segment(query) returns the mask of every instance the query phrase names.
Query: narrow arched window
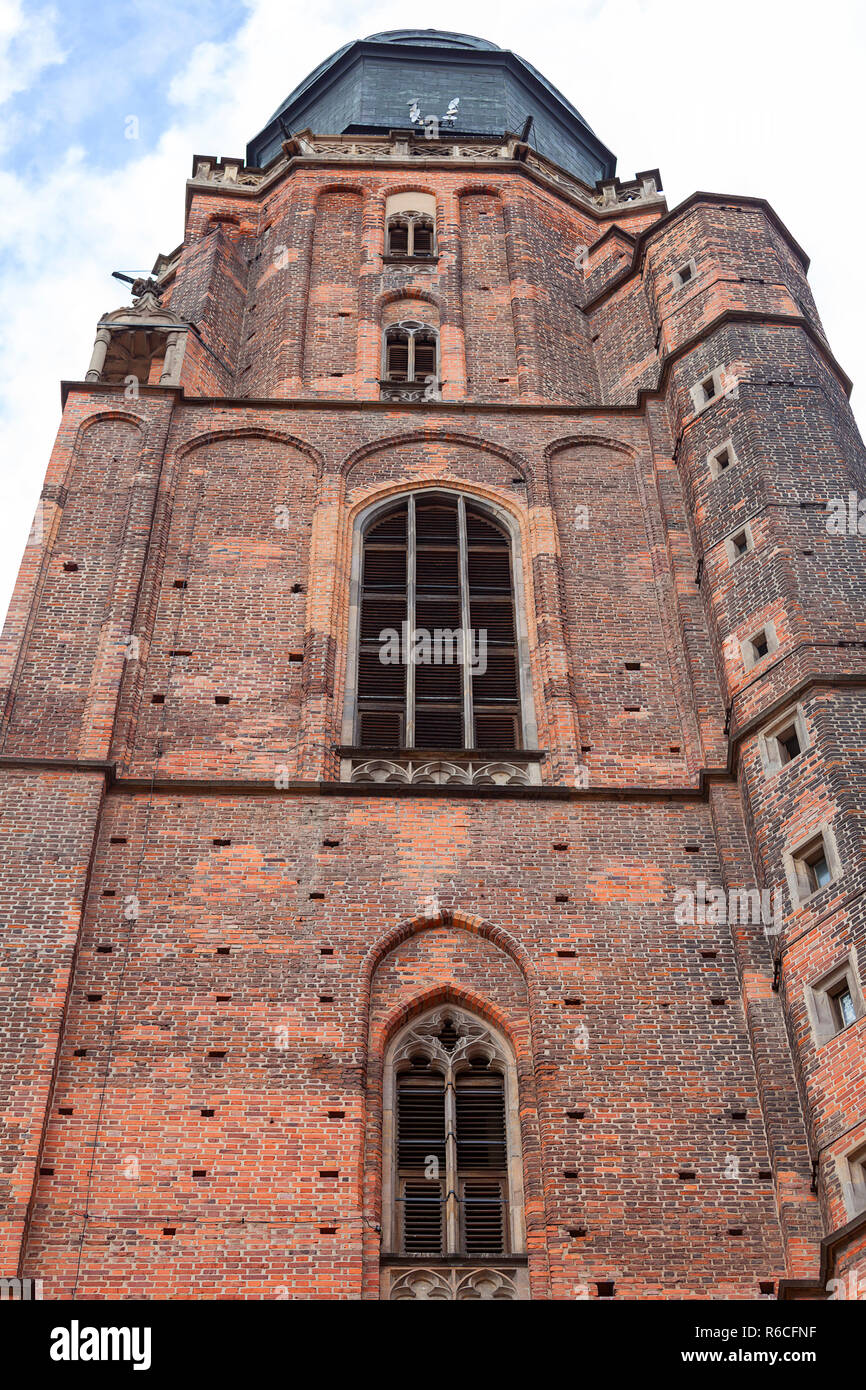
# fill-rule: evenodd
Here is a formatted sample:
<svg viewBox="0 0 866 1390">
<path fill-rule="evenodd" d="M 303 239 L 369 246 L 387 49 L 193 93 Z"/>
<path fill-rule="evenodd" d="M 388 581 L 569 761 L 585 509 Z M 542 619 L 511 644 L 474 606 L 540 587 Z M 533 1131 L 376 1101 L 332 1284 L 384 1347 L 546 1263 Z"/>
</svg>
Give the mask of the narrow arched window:
<svg viewBox="0 0 866 1390">
<path fill-rule="evenodd" d="M 383 1246 L 387 1254 L 424 1259 L 435 1267 L 436 1260 L 462 1260 L 477 1265 L 504 1256 L 521 1256 L 524 1248 L 523 1198 L 515 1066 L 506 1042 L 478 1017 L 448 1004 L 407 1025 L 396 1038 L 386 1057 L 385 1093 Z"/>
<path fill-rule="evenodd" d="M 372 518 L 362 537 L 358 657 L 354 742 L 356 746 L 441 751 L 518 749 L 524 742 L 511 537 L 504 527 L 479 505 L 458 495 L 432 491 L 408 495 Z"/>
</svg>

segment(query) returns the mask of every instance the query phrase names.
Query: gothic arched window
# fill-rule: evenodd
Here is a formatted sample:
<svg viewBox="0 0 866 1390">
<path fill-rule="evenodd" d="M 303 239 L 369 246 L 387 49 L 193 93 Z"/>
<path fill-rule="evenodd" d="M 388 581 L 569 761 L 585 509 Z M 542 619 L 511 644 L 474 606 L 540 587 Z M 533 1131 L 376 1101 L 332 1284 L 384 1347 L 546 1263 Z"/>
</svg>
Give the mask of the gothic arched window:
<svg viewBox="0 0 866 1390">
<path fill-rule="evenodd" d="M 383 1250 L 396 1256 L 422 1257 L 435 1265 L 437 1259 L 463 1260 L 475 1264 L 505 1256 L 521 1256 L 524 1249 L 522 1177 L 515 1066 L 507 1043 L 482 1020 L 455 1006 L 447 1005 L 433 1010 L 402 1029 L 387 1052 L 385 1073 Z"/>
<path fill-rule="evenodd" d="M 353 742 L 356 747 L 445 751 L 519 749 L 525 744 L 512 539 L 506 527 L 480 505 L 460 495 L 431 491 L 410 494 L 374 514 L 362 532 L 359 562 L 359 604 Z"/>
</svg>

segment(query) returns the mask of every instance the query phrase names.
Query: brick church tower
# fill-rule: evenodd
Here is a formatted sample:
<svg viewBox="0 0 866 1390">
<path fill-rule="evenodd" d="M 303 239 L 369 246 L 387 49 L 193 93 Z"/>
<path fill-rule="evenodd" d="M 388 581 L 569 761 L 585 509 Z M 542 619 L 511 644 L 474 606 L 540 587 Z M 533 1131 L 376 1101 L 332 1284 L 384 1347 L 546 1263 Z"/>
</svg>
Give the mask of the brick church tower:
<svg viewBox="0 0 866 1390">
<path fill-rule="evenodd" d="M 657 170 L 620 182 L 613 157 L 569 101 L 521 57 L 471 36 L 409 29 L 350 43 L 310 74 L 240 158 L 194 158 L 183 242 L 98 323 L 90 369 L 63 385 L 64 414 L 5 632 L 3 722 L 2 1275 L 43 1278 L 45 1298 L 625 1299 L 854 1297 L 866 1289 L 866 1109 L 864 1105 L 864 811 L 863 449 L 806 280 L 807 257 L 768 205 L 756 198 L 698 192 L 669 212 Z"/>
</svg>

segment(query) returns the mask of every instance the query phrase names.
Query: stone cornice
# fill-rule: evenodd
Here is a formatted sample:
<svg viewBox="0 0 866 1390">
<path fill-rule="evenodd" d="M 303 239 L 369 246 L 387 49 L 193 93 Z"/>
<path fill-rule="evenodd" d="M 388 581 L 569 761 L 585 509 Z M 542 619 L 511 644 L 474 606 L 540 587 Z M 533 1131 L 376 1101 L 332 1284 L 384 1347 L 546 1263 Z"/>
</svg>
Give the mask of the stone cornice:
<svg viewBox="0 0 866 1390">
<path fill-rule="evenodd" d="M 416 784 L 294 780 L 279 788 L 269 779 L 196 778 L 168 776 L 156 772 L 152 775 L 135 776 L 119 773 L 115 763 L 94 760 L 0 755 L 0 767 L 9 770 L 102 773 L 110 790 L 134 795 L 167 794 L 273 797 L 299 796 L 463 797 L 484 799 L 648 801 L 706 800 L 710 785 L 715 782 L 735 782 L 726 768 L 703 768 L 696 783 L 680 785 L 626 787 L 615 785 L 579 788 L 561 784 L 506 785 Z"/>
<path fill-rule="evenodd" d="M 667 212 L 665 196 L 657 190 L 658 170 L 647 171 L 630 181 L 606 180 L 595 189 L 519 140 L 512 132 L 506 132 L 502 138 L 450 135 L 429 143 L 413 132 L 393 132 L 387 136 L 317 136 L 305 130 L 283 144 L 283 153 L 262 170 L 246 166 L 241 159 L 194 155 L 193 174 L 186 184 L 186 213 L 188 217 L 193 193 L 213 191 L 223 197 L 258 200 L 293 170 L 307 168 L 332 168 L 442 171 L 478 169 L 488 173 L 492 170 L 523 173 L 548 191 L 562 197 L 601 221 L 646 213 L 648 207 Z M 436 155 L 417 153 L 435 143 Z"/>
</svg>

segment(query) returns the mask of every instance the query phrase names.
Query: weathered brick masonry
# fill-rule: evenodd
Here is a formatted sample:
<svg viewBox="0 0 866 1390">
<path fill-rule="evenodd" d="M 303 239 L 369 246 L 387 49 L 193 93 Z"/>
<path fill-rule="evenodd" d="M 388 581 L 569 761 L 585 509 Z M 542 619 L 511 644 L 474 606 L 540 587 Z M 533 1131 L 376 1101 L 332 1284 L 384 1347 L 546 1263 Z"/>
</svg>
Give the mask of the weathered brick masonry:
<svg viewBox="0 0 866 1390">
<path fill-rule="evenodd" d="M 806 256 L 763 201 L 699 193 L 669 212 L 653 175 L 590 186 L 514 135 L 406 132 L 403 107 L 385 132 L 283 135 L 268 165 L 196 160 L 183 242 L 109 324 L 87 379 L 64 383 L 64 416 L 4 634 L 2 924 L 2 1274 L 44 1278 L 46 1296 L 380 1298 L 390 1251 L 383 1251 L 383 1059 L 398 1029 L 439 1002 L 463 1007 L 509 1039 L 518 1079 L 528 1279 L 532 1297 L 822 1298 L 831 1277 L 866 1292 L 863 1207 L 850 1175 L 866 1143 L 863 1016 L 827 1037 L 814 1022 L 813 986 L 845 963 L 857 1011 L 866 956 L 863 836 L 866 650 L 862 535 L 827 528 L 829 500 L 866 490 L 863 447 L 808 287 Z M 431 485 L 496 508 L 513 526 L 540 759 L 537 784 L 351 782 L 344 717 L 351 700 L 352 527 L 371 504 Z M 439 329 L 441 389 L 430 400 L 381 399 L 383 329 L 412 318 Z M 781 926 L 677 919 L 675 894 L 697 886 L 777 892 Z M 386 255 L 386 200 L 410 192 L 435 203 L 435 255 L 418 262 Z M 826 828 L 838 872 L 803 902 L 791 887 L 798 847 Z M 768 772 L 766 744 L 779 715 L 796 706 L 806 744 L 791 762 Z M 771 650 L 748 666 L 741 645 L 771 623 Z M 749 524 L 749 549 L 732 564 L 729 539 Z M 725 374 L 708 400 L 693 390 L 714 372 Z M 732 456 L 721 472 L 708 458 L 726 444 Z"/>
</svg>

